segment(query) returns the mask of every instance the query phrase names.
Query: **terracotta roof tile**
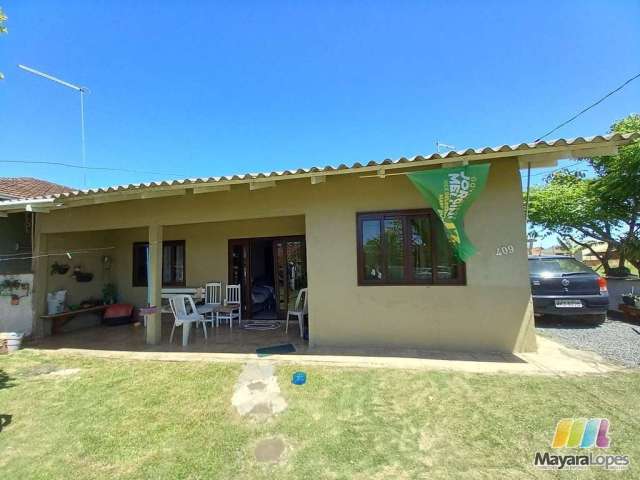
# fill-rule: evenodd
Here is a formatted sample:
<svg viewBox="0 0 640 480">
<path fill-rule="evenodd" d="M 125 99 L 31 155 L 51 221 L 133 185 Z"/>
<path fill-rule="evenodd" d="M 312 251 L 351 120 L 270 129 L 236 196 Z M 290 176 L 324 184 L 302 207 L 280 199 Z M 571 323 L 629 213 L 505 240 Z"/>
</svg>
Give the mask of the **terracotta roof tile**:
<svg viewBox="0 0 640 480">
<path fill-rule="evenodd" d="M 0 199 L 8 198 L 9 199 L 15 199 L 41 197 L 69 192 L 74 190 L 68 187 L 43 180 L 29 177 L 0 177 Z"/>
</svg>

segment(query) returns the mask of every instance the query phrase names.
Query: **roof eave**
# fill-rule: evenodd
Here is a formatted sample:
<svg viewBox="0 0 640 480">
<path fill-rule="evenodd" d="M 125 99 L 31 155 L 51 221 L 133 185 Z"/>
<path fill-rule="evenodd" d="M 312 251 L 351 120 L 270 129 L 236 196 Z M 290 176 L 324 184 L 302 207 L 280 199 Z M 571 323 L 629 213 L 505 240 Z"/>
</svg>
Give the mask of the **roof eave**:
<svg viewBox="0 0 640 480">
<path fill-rule="evenodd" d="M 260 188 L 261 184 L 271 184 L 275 181 L 294 180 L 304 178 L 315 178 L 358 173 L 383 172 L 390 170 L 423 168 L 431 166 L 483 161 L 511 157 L 518 158 L 520 167 L 542 168 L 555 166 L 558 160 L 568 158 L 579 158 L 615 154 L 619 146 L 627 144 L 640 137 L 640 134 L 616 134 L 556 141 L 478 149 L 420 156 L 360 164 L 319 167 L 289 171 L 201 178 L 133 184 L 114 187 L 68 192 L 37 199 L 19 199 L 0 202 L 0 211 L 30 210 L 34 205 L 51 204 L 50 208 L 60 208 L 175 195 L 183 195 L 188 188 L 202 192 L 229 189 L 232 185 L 250 184 L 252 189 Z"/>
</svg>

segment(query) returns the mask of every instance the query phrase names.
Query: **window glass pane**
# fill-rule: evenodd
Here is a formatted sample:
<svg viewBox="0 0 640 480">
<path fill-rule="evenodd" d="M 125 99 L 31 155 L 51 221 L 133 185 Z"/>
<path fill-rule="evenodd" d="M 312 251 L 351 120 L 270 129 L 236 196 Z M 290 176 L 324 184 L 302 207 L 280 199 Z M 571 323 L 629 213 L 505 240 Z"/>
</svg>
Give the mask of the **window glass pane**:
<svg viewBox="0 0 640 480">
<path fill-rule="evenodd" d="M 133 252 L 133 286 L 147 286 L 147 268 L 148 248 L 148 244 L 135 244 Z"/>
<path fill-rule="evenodd" d="M 279 310 L 283 311 L 287 309 L 287 271 L 285 243 L 282 241 L 276 241 L 276 263 L 277 267 L 276 272 L 276 285 Z"/>
<path fill-rule="evenodd" d="M 458 273 L 457 262 L 444 230 L 444 228 L 440 220 L 434 216 L 434 238 L 436 249 L 436 280 L 453 280 L 458 279 Z"/>
<path fill-rule="evenodd" d="M 363 277 L 366 280 L 382 280 L 383 276 L 381 263 L 382 255 L 380 228 L 380 220 L 363 220 L 362 225 L 363 269 L 364 267 Z"/>
<path fill-rule="evenodd" d="M 403 236 L 403 222 L 399 217 L 392 219 L 385 219 L 384 224 L 384 229 L 386 248 L 386 264 L 387 276 L 386 281 L 399 281 L 404 280 L 404 265 Z"/>
<path fill-rule="evenodd" d="M 175 283 L 179 284 L 184 283 L 184 244 L 180 243 L 180 244 L 175 245 Z"/>
<path fill-rule="evenodd" d="M 173 280 L 172 257 L 173 245 L 163 245 L 163 256 L 162 261 L 163 265 L 162 272 L 162 278 L 163 284 L 170 284 L 174 283 Z"/>
<path fill-rule="evenodd" d="M 429 217 L 423 217 L 410 218 L 411 240 L 411 249 L 413 268 L 414 280 L 419 281 L 432 281 L 432 252 L 431 237 Z"/>
<path fill-rule="evenodd" d="M 287 281 L 289 304 L 288 309 L 293 310 L 299 291 L 307 286 L 306 270 L 304 250 L 304 242 L 297 240 L 288 240 L 286 243 L 287 265 Z"/>
</svg>

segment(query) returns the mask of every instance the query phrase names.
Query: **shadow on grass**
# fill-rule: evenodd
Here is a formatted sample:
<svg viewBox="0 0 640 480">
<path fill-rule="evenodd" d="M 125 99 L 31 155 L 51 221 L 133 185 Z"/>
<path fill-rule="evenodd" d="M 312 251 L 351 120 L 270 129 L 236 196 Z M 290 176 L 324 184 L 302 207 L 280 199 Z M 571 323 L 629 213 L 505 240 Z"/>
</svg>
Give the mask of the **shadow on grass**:
<svg viewBox="0 0 640 480">
<path fill-rule="evenodd" d="M 12 415 L 6 414 L 0 414 L 0 432 L 7 426 L 11 423 L 12 419 Z"/>
<path fill-rule="evenodd" d="M 0 369 L 0 390 L 8 388 L 14 386 L 11 378 L 4 370 Z M 0 432 L 7 426 L 11 423 L 12 419 L 12 415 L 6 414 L 0 414 Z"/>
<path fill-rule="evenodd" d="M 11 378 L 4 370 L 0 369 L 0 390 L 14 386 Z"/>
</svg>

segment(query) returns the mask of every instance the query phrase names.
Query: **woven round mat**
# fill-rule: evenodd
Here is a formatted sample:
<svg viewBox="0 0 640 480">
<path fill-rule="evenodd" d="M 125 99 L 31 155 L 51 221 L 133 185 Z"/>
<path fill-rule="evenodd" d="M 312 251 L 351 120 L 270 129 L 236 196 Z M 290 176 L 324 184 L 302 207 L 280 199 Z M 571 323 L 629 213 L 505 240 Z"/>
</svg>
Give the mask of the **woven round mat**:
<svg viewBox="0 0 640 480">
<path fill-rule="evenodd" d="M 256 330 L 261 331 L 278 329 L 280 326 L 280 322 L 274 321 L 250 321 L 252 322 L 243 323 L 242 328 L 249 330 Z"/>
</svg>

